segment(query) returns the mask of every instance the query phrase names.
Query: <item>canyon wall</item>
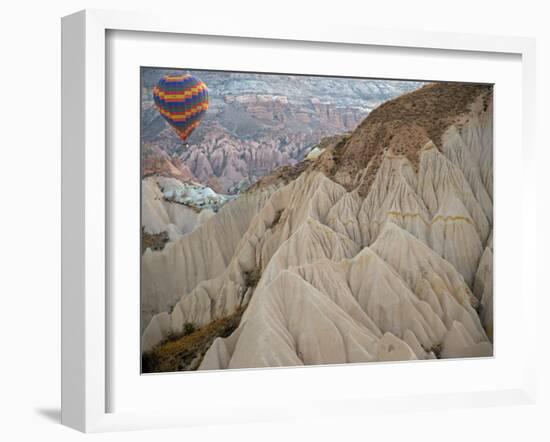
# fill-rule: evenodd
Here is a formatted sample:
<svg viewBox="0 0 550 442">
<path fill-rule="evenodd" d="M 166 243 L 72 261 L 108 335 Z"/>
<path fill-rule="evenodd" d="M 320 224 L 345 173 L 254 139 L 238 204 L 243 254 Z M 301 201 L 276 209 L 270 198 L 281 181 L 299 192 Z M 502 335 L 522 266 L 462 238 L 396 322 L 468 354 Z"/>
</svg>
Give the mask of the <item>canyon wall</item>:
<svg viewBox="0 0 550 442">
<path fill-rule="evenodd" d="M 168 337 L 181 335 L 188 323 L 200 328 L 244 310 L 234 330 L 213 340 L 193 359 L 193 368 L 217 369 L 484 356 L 492 355 L 493 324 L 492 293 L 493 222 L 492 197 L 492 90 L 489 86 L 460 84 L 432 84 L 381 105 L 349 135 L 331 140 L 316 157 L 302 162 L 296 172 L 265 177 L 210 218 L 159 251 L 148 250 L 143 256 L 142 291 L 142 350 L 147 353 L 159 348 Z"/>
</svg>

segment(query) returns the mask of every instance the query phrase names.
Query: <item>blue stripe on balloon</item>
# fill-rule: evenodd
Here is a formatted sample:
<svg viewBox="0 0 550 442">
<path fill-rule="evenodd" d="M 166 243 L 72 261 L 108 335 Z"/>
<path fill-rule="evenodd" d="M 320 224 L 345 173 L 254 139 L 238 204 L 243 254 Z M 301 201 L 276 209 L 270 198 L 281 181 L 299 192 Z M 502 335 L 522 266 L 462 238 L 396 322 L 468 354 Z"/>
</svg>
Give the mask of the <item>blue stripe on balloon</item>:
<svg viewBox="0 0 550 442">
<path fill-rule="evenodd" d="M 171 121 L 170 119 L 171 124 L 179 129 L 184 129 L 191 125 L 193 123 L 202 118 L 206 111 L 202 111 L 198 113 L 187 119 L 183 121 Z"/>
<path fill-rule="evenodd" d="M 203 90 L 183 100 L 175 101 L 166 101 L 158 96 L 159 103 L 163 106 L 168 106 L 174 109 L 181 108 L 181 111 L 185 110 L 185 108 L 189 108 L 194 106 L 196 104 L 206 101 L 208 98 L 208 94 Z M 185 91 L 176 91 L 182 93 Z"/>
</svg>

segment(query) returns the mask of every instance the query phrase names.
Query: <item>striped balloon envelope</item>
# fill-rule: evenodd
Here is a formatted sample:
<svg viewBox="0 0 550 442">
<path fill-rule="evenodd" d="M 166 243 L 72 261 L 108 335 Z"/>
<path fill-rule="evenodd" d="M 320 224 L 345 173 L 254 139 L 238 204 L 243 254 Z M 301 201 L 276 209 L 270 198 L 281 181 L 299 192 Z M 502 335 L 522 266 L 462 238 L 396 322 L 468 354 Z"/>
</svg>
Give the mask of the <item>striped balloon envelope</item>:
<svg viewBox="0 0 550 442">
<path fill-rule="evenodd" d="M 185 141 L 190 135 L 200 124 L 201 120 L 209 106 L 208 91 L 207 87 L 203 81 L 189 74 L 181 75 L 168 75 L 161 78 L 153 90 L 154 101 L 160 113 L 165 119 L 175 130 L 181 139 Z"/>
</svg>

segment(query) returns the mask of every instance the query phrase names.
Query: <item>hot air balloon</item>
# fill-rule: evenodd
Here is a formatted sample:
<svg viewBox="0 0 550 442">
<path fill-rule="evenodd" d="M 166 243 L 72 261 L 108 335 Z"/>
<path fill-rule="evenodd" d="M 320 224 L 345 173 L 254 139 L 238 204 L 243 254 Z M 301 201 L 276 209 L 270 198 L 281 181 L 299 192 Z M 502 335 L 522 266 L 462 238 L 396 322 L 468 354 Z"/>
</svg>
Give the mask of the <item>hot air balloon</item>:
<svg viewBox="0 0 550 442">
<path fill-rule="evenodd" d="M 207 87 L 203 81 L 189 74 L 181 75 L 168 75 L 161 78 L 153 90 L 153 95 L 155 103 L 160 113 L 165 119 L 174 129 L 184 143 L 196 127 L 200 125 L 201 120 L 209 106 L 208 93 Z"/>
</svg>

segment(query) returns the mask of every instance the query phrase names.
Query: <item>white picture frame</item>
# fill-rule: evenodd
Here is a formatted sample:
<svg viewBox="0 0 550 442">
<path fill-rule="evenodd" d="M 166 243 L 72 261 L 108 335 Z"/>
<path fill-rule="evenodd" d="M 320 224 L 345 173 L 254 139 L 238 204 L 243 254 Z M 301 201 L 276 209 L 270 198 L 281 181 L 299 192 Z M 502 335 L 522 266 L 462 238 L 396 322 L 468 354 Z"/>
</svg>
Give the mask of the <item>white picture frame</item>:
<svg viewBox="0 0 550 442">
<path fill-rule="evenodd" d="M 112 388 L 109 375 L 111 357 L 108 328 L 111 320 L 108 295 L 109 244 L 111 231 L 107 228 L 110 205 L 106 121 L 110 116 L 108 108 L 106 70 L 108 63 L 107 36 L 110 31 L 149 33 L 167 36 L 211 36 L 261 40 L 286 43 L 339 44 L 338 48 L 372 46 L 382 48 L 423 49 L 444 52 L 468 52 L 482 58 L 484 54 L 508 54 L 521 58 L 521 160 L 522 168 L 521 205 L 521 244 L 517 246 L 521 257 L 519 307 L 536 306 L 535 266 L 526 265 L 527 256 L 536 256 L 535 221 L 536 189 L 533 171 L 534 165 L 535 44 L 533 39 L 411 31 L 394 31 L 334 26 L 319 28 L 312 25 L 289 26 L 279 23 L 265 24 L 208 21 L 182 24 L 175 16 L 93 10 L 87 10 L 62 18 L 62 352 L 62 424 L 87 432 L 209 424 L 213 418 L 198 406 L 194 415 L 179 407 L 158 410 L 110 411 L 109 394 Z M 336 393 L 325 398 L 317 397 L 305 402 L 254 404 L 253 395 L 234 406 L 238 413 L 220 412 L 215 415 L 216 422 L 244 422 L 314 416 L 361 415 L 380 409 L 390 412 L 414 409 L 427 409 L 531 403 L 535 400 L 534 322 L 524 315 L 522 321 L 524 351 L 517 353 L 522 368 L 504 386 L 450 393 L 394 394 L 372 396 L 338 397 Z M 292 376 L 291 370 L 265 370 L 272 378 Z M 223 382 L 224 373 L 210 374 L 210 381 Z M 355 377 L 365 366 L 354 366 Z"/>
</svg>

